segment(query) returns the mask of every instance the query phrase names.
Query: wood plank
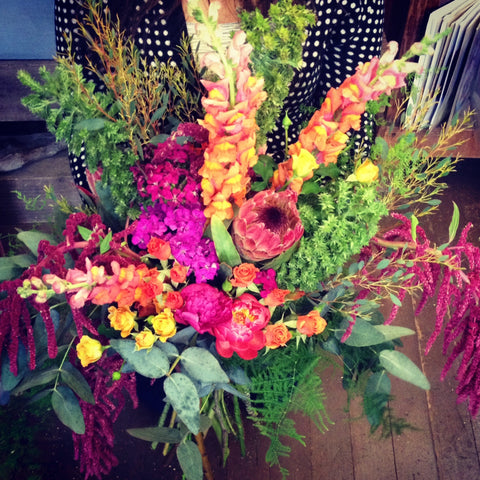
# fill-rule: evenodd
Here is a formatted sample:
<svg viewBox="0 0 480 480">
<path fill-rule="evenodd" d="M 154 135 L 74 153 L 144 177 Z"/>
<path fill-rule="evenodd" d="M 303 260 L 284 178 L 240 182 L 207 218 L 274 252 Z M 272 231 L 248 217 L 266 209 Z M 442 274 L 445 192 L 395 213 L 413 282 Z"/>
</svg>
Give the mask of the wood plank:
<svg viewBox="0 0 480 480">
<path fill-rule="evenodd" d="M 435 316 L 435 305 L 430 301 L 415 321 L 419 332 L 419 343 L 424 360 L 423 365 L 424 371 L 431 383 L 431 389 L 428 393 L 429 411 L 432 429 L 432 434 L 440 479 L 473 479 L 480 478 L 480 466 L 477 443 L 474 429 L 472 420 L 465 404 L 456 404 L 457 396 L 455 392 L 456 382 L 454 377 L 455 365 L 444 381 L 440 381 L 440 375 L 447 357 L 442 354 L 442 338 L 438 339 L 429 354 L 425 357 L 423 353 L 434 326 Z M 448 225 L 452 210 L 451 202 L 454 201 L 459 205 L 461 214 L 460 223 L 461 228 L 469 220 L 474 221 L 478 220 L 479 203 L 478 182 L 480 166 L 476 160 L 461 162 L 458 168 L 458 172 L 446 178 L 450 188 L 444 194 L 437 214 L 423 218 L 421 223 L 429 236 L 437 245 L 443 243 L 448 237 Z M 469 238 L 477 245 L 480 232 L 480 225 L 476 225 Z M 438 219 L 443 219 L 440 225 Z"/>
<path fill-rule="evenodd" d="M 427 396 L 425 391 L 407 382 L 391 376 L 393 401 L 391 405 L 395 416 L 406 420 L 414 429 L 405 429 L 402 434 L 392 434 L 392 440 L 394 447 L 394 455 L 397 478 L 401 480 L 432 480 L 438 478 L 438 474 L 436 466 L 435 450 L 431 434 L 431 428 L 428 410 Z M 414 310 L 411 299 L 408 295 L 404 300 L 401 309 L 392 325 L 407 327 L 416 332 L 414 316 Z M 422 365 L 419 349 L 418 331 L 416 335 L 402 337 L 403 347 L 399 350 L 410 358 L 420 369 Z"/>
<path fill-rule="evenodd" d="M 322 479 L 349 480 L 354 479 L 354 462 L 350 434 L 351 427 L 349 413 L 347 407 L 347 394 L 342 385 L 342 377 L 343 371 L 341 366 L 333 366 L 325 369 L 321 374 L 323 389 L 326 395 L 325 406 L 330 419 L 334 425 L 328 425 L 328 431 L 323 434 L 316 431 L 313 425 L 312 430 L 312 435 L 307 441 L 312 453 L 312 462 L 313 480 Z"/>
<path fill-rule="evenodd" d="M 64 152 L 49 158 L 36 162 L 16 171 L 0 174 L 0 201 L 2 205 L 2 211 L 0 215 L 0 227 L 5 231 L 19 225 L 47 222 L 54 209 L 48 207 L 41 210 L 27 210 L 23 201 L 18 199 L 13 192 L 18 191 L 30 198 L 36 197 L 43 198 L 43 190 L 45 185 L 53 186 L 57 196 L 63 196 L 73 205 L 79 205 L 80 199 L 71 175 L 67 157 Z"/>
</svg>

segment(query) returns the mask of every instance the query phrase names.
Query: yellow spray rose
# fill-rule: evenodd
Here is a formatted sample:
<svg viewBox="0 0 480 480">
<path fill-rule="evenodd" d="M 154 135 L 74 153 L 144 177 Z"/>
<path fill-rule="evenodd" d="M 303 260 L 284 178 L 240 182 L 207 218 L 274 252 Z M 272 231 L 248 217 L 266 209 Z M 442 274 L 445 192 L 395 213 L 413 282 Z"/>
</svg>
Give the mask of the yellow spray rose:
<svg viewBox="0 0 480 480">
<path fill-rule="evenodd" d="M 92 363 L 96 362 L 101 358 L 104 348 L 99 341 L 90 337 L 86 335 L 83 335 L 76 347 L 77 355 L 80 360 L 82 366 L 85 367 Z"/>
<path fill-rule="evenodd" d="M 312 171 L 319 167 L 316 158 L 307 150 L 303 148 L 292 148 L 290 151 L 292 158 L 292 169 L 296 177 L 305 178 L 310 178 L 312 174 Z"/>
<path fill-rule="evenodd" d="M 356 180 L 362 183 L 369 183 L 373 181 L 377 180 L 379 173 L 379 167 L 373 164 L 370 159 L 367 159 L 358 167 L 355 173 Z"/>
<path fill-rule="evenodd" d="M 152 319 L 152 324 L 155 332 L 163 343 L 169 338 L 175 335 L 176 331 L 176 324 L 173 313 L 170 308 L 166 308 Z"/>
<path fill-rule="evenodd" d="M 128 336 L 131 332 L 135 325 L 135 319 L 136 313 L 131 311 L 129 307 L 116 307 L 112 306 L 107 309 L 109 313 L 108 318 L 110 321 L 111 327 L 116 330 L 121 331 L 121 336 L 124 338 Z"/>
<path fill-rule="evenodd" d="M 150 349 L 153 345 L 157 339 L 157 338 L 150 330 L 146 329 L 136 335 L 135 338 L 136 345 L 135 349 L 138 350 L 146 349 Z"/>
</svg>

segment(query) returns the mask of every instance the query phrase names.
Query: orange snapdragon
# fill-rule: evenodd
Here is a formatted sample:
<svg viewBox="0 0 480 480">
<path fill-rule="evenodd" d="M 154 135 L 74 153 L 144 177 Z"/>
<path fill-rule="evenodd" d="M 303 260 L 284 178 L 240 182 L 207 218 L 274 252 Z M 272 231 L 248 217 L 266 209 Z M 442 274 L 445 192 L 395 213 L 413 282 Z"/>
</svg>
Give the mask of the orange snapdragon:
<svg viewBox="0 0 480 480">
<path fill-rule="evenodd" d="M 320 164 L 336 163 L 339 154 L 345 147 L 349 138 L 347 134 L 349 130 L 359 130 L 361 126 L 361 116 L 364 112 L 368 101 L 378 99 L 382 93 L 390 94 L 393 89 L 405 86 L 405 76 L 412 71 L 412 64 L 401 60 L 393 60 L 398 48 L 394 42 L 390 42 L 387 52 L 380 59 L 376 57 L 369 62 L 358 66 L 354 75 L 348 78 L 337 88 L 330 89 L 320 109 L 315 112 L 307 126 L 301 132 L 297 143 L 289 148 L 290 159 L 280 165 L 272 180 L 272 188 L 277 189 L 287 186 L 299 192 L 304 181 L 313 175 L 313 170 Z M 316 165 L 308 155 L 302 153 L 304 149 L 316 158 Z"/>
<path fill-rule="evenodd" d="M 240 31 L 235 34 L 226 56 L 236 67 L 221 69 L 218 73 L 225 75 L 218 82 L 202 81 L 209 94 L 201 100 L 206 113 L 204 119 L 198 122 L 209 131 L 209 144 L 205 151 L 204 164 L 200 170 L 203 203 L 206 207 L 204 211 L 206 217 L 216 216 L 223 220 L 233 218 L 233 207 L 232 202 L 239 206 L 243 203 L 250 186 L 249 170 L 255 165 L 258 159 L 255 146 L 257 125 L 255 119 L 256 112 L 266 97 L 263 87 L 263 80 L 252 76 L 247 64 L 252 47 L 246 43 L 246 34 Z M 209 53 L 207 58 L 210 63 L 215 54 Z M 218 57 L 218 61 L 214 62 L 216 66 L 222 58 Z"/>
</svg>

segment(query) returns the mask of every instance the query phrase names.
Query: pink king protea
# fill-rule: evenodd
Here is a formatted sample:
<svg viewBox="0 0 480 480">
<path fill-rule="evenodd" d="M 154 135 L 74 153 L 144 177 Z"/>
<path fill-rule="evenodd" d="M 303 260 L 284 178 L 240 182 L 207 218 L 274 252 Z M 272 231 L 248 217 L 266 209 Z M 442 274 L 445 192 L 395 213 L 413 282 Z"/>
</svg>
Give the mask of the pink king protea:
<svg viewBox="0 0 480 480">
<path fill-rule="evenodd" d="M 296 205 L 297 195 L 294 191 L 288 190 L 277 192 L 270 190 L 266 190 L 258 193 L 243 204 L 233 222 L 233 229 L 232 238 L 241 256 L 248 261 L 255 262 L 272 258 L 284 252 L 294 245 L 302 236 L 304 231 Z"/>
</svg>

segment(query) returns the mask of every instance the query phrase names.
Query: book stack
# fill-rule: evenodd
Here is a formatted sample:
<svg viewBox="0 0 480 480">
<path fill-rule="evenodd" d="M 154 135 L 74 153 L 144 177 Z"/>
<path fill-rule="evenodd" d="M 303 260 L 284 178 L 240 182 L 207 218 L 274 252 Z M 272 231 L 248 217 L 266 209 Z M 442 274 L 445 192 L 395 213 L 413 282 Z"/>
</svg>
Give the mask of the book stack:
<svg viewBox="0 0 480 480">
<path fill-rule="evenodd" d="M 466 111 L 473 108 L 477 113 L 477 124 L 479 119 L 478 114 L 480 110 L 480 0 L 454 0 L 430 13 L 426 29 L 425 36 L 432 38 L 439 33 L 450 30 L 449 34 L 443 37 L 433 45 L 434 51 L 433 55 L 427 55 L 419 58 L 419 62 L 422 68 L 422 73 L 416 76 L 413 85 L 412 94 L 407 110 L 410 121 L 415 121 L 417 113 L 422 110 L 421 106 L 434 96 L 436 101 L 428 110 L 422 124 L 426 128 L 432 129 L 444 122 L 452 122 Z"/>
</svg>

